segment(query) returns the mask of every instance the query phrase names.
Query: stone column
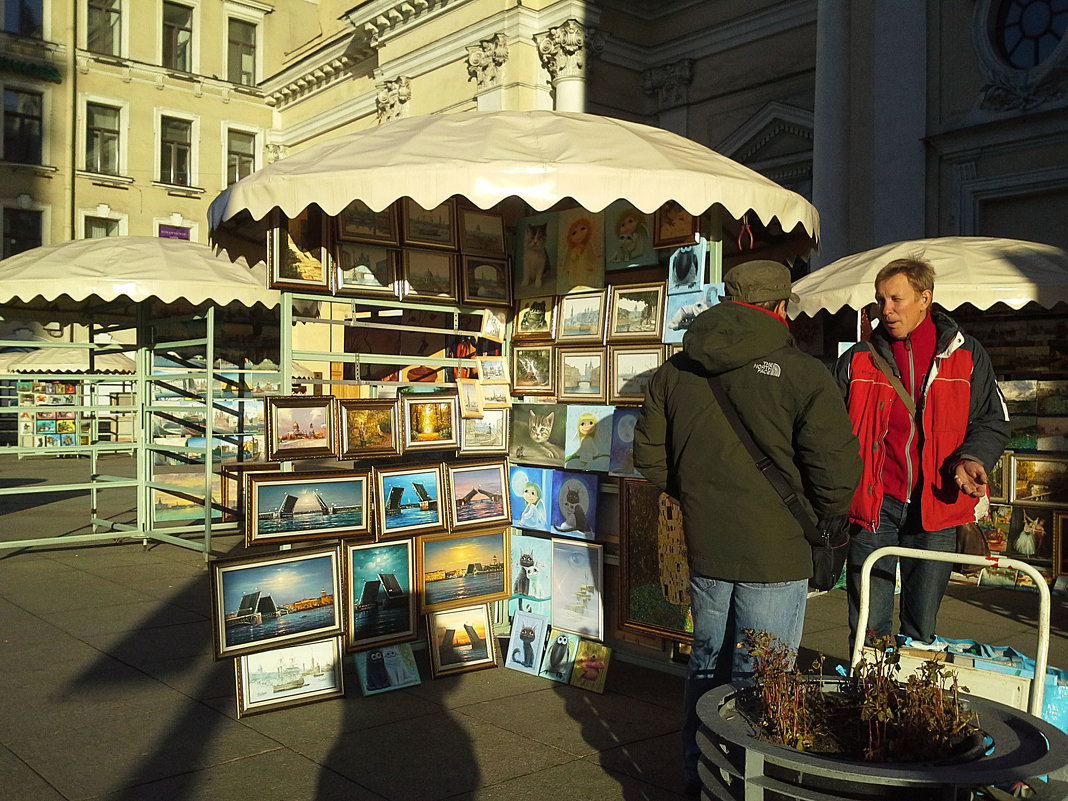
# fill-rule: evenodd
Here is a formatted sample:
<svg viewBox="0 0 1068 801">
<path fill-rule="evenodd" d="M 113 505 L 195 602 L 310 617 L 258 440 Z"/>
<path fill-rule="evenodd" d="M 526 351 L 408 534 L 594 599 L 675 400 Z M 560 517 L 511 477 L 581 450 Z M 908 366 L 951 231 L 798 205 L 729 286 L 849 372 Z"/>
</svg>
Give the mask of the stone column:
<svg viewBox="0 0 1068 801">
<path fill-rule="evenodd" d="M 405 105 L 411 96 L 410 79 L 404 76 L 389 80 L 376 84 L 377 91 L 376 104 L 379 124 L 404 116 Z"/>
<path fill-rule="evenodd" d="M 687 136 L 687 125 L 688 89 L 693 79 L 693 59 L 682 59 L 673 63 L 650 68 L 642 73 L 642 87 L 645 94 L 655 96 L 660 127 L 683 136 Z"/>
<path fill-rule="evenodd" d="M 813 146 L 813 202 L 820 215 L 820 250 L 812 256 L 813 266 L 821 266 L 848 254 L 850 217 L 849 206 L 850 149 L 849 145 L 850 3 L 845 0 L 817 0 L 816 65 Z"/>
<path fill-rule="evenodd" d="M 555 110 L 579 112 L 585 111 L 585 71 L 587 51 L 594 56 L 604 48 L 603 35 L 593 29 L 587 29 L 576 20 L 570 19 L 559 26 L 550 29 L 546 32 L 534 35 L 534 40 L 543 66 L 549 73 L 555 94 Z"/>
<path fill-rule="evenodd" d="M 501 110 L 503 106 L 503 67 L 508 58 L 507 37 L 500 32 L 490 38 L 482 40 L 476 44 L 467 46 L 467 68 L 470 80 L 475 80 L 477 89 L 476 99 L 479 111 Z"/>
</svg>

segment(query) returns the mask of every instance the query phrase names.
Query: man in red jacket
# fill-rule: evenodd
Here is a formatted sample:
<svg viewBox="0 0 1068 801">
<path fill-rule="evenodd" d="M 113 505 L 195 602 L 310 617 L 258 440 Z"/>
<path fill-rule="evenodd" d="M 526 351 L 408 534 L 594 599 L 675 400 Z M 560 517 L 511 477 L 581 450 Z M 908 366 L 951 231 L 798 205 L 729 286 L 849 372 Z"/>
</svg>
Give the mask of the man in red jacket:
<svg viewBox="0 0 1068 801">
<path fill-rule="evenodd" d="M 858 613 L 860 569 L 866 557 L 877 548 L 892 545 L 946 552 L 956 551 L 956 526 L 974 520 L 977 500 L 986 495 L 987 474 L 1001 454 L 1009 436 L 1008 414 L 987 353 L 946 314 L 931 309 L 935 274 L 930 264 L 919 259 L 898 259 L 881 269 L 874 282 L 879 325 L 868 342 L 858 343 L 840 357 L 834 371 L 860 446 L 863 471 L 848 512 L 854 526 L 847 571 L 850 641 L 855 642 Z M 947 563 L 901 558 L 900 634 L 921 647 L 934 641 L 937 613 L 953 566 Z M 875 636 L 891 635 L 896 558 L 886 556 L 872 570 L 868 629 Z M 887 370 L 898 380 L 896 390 Z"/>
</svg>

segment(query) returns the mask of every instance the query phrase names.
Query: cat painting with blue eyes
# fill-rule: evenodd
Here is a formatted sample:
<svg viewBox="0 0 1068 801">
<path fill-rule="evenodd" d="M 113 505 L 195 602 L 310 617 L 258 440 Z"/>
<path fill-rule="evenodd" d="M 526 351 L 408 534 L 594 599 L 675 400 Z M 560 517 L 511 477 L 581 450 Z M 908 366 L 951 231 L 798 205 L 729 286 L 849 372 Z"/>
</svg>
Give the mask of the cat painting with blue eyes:
<svg viewBox="0 0 1068 801">
<path fill-rule="evenodd" d="M 564 404 L 535 404 L 517 403 L 512 406 L 509 455 L 514 462 L 555 467 L 563 465 L 566 433 L 566 408 Z"/>
</svg>

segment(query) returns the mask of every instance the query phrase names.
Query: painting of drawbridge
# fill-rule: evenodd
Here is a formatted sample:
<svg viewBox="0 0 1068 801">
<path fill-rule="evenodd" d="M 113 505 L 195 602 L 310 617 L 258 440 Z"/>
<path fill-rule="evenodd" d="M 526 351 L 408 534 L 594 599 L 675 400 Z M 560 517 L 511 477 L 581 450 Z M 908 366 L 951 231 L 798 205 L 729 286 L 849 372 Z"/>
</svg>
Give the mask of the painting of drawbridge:
<svg viewBox="0 0 1068 801">
<path fill-rule="evenodd" d="M 249 474 L 246 517 L 246 532 L 249 543 L 283 539 L 306 539 L 318 537 L 335 537 L 343 530 L 347 537 L 370 533 L 370 517 L 367 512 L 369 479 L 366 473 L 348 471 L 335 473 L 277 473 Z"/>
</svg>

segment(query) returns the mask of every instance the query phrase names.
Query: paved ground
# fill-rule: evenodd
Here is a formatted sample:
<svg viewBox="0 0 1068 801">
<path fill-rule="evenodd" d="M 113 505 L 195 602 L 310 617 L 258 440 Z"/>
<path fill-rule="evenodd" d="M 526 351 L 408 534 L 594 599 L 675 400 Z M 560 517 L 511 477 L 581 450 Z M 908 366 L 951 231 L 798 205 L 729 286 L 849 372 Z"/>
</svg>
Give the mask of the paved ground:
<svg viewBox="0 0 1068 801">
<path fill-rule="evenodd" d="M 212 660 L 208 578 L 202 554 L 167 544 L 101 544 L 0 550 L 0 800 L 11 801 L 83 800 L 132 801 L 219 799 L 227 801 L 434 800 L 518 801 L 569 798 L 676 799 L 680 679 L 677 666 L 664 663 L 663 670 L 625 660 L 621 651 L 611 665 L 604 696 L 500 668 L 431 680 L 421 651 L 423 683 L 417 687 L 362 698 L 351 663 L 345 663 L 346 698 L 236 719 L 233 662 Z M 953 587 L 940 617 L 940 635 L 1012 646 L 1034 656 L 1037 596 L 1025 592 Z M 0 496 L 0 542 L 84 531 L 88 506 L 84 496 Z M 803 648 L 845 659 L 844 593 L 836 591 L 810 600 Z M 0 464 L 0 486 L 35 485 L 44 478 L 87 472 L 87 460 L 8 460 Z M 1050 664 L 1068 668 L 1068 612 L 1062 597 L 1054 601 Z M 133 493 L 117 489 L 102 495 L 101 512 L 130 515 Z M 213 543 L 218 554 L 241 551 L 240 538 L 226 535 Z"/>
</svg>

